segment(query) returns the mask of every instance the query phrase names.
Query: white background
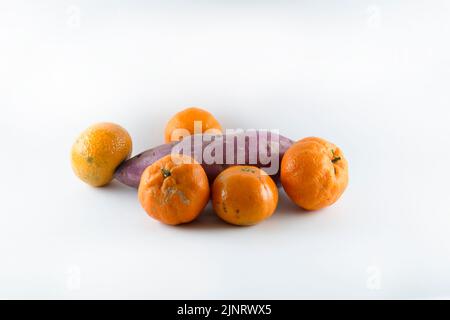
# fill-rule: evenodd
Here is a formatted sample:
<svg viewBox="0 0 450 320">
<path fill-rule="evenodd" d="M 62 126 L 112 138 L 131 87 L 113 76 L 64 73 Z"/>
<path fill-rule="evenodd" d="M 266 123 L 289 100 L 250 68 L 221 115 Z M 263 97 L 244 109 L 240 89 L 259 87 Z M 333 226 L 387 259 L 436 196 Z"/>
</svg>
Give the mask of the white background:
<svg viewBox="0 0 450 320">
<path fill-rule="evenodd" d="M 404 298 L 450 297 L 450 128 L 450 3 L 445 1 L 213 1 L 5 1 L 0 1 L 0 135 L 1 139 L 0 226 L 0 298 Z M 209 208 L 197 222 L 181 227 L 167 227 L 148 217 L 137 202 L 136 191 L 116 182 L 106 188 L 94 189 L 80 182 L 70 170 L 69 151 L 76 136 L 92 123 L 109 120 L 123 125 L 133 137 L 135 154 L 163 142 L 164 124 L 177 110 L 194 105 L 208 109 L 228 128 L 259 128 L 276 129 L 293 140 L 312 135 L 327 138 L 341 147 L 350 162 L 350 184 L 344 196 L 331 208 L 308 214 L 295 207 L 282 192 L 278 210 L 272 218 L 254 227 L 233 227 L 221 222 Z"/>
</svg>

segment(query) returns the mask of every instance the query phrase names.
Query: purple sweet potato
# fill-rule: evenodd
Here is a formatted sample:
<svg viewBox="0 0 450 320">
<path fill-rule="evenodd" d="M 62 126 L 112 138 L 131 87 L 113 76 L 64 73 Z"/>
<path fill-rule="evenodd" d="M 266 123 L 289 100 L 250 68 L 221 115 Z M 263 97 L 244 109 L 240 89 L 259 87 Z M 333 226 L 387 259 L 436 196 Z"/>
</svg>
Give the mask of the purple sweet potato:
<svg viewBox="0 0 450 320">
<path fill-rule="evenodd" d="M 183 141 L 164 144 L 148 150 L 126 161 L 120 165 L 115 174 L 115 178 L 126 185 L 137 188 L 139 185 L 141 175 L 145 169 L 156 161 L 165 156 L 172 153 L 182 153 L 195 158 L 203 167 L 211 184 L 219 173 L 228 167 L 234 165 L 253 165 L 264 169 L 275 181 L 279 186 L 279 170 L 281 159 L 288 148 L 292 145 L 293 141 L 285 137 L 272 132 L 249 130 L 220 136 L 202 135 L 195 135 L 184 138 Z"/>
</svg>

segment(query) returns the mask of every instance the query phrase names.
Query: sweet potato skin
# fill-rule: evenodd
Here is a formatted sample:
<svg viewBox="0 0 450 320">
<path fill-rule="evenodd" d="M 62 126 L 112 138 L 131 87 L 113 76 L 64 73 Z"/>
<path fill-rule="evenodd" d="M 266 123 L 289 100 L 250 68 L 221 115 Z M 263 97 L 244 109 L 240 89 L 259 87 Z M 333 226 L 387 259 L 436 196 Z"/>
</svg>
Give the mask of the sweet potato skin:
<svg viewBox="0 0 450 320">
<path fill-rule="evenodd" d="M 114 175 L 115 179 L 122 183 L 131 187 L 138 188 L 140 181 L 141 176 L 145 169 L 152 164 L 163 157 L 171 153 L 171 151 L 176 142 L 171 143 L 163 144 L 153 148 L 147 150 L 131 158 L 122 163 L 117 169 Z"/>
<path fill-rule="evenodd" d="M 284 154 L 294 141 L 272 132 L 255 131 L 255 135 L 244 132 L 229 134 L 222 136 L 207 136 L 195 135 L 184 138 L 182 141 L 169 143 L 152 148 L 137 155 L 121 164 L 115 172 L 115 178 L 122 183 L 136 189 L 139 185 L 141 176 L 144 170 L 156 161 L 176 150 L 182 149 L 185 154 L 188 150 L 188 154 L 196 159 L 203 167 L 211 184 L 219 173 L 230 166 L 238 164 L 247 165 L 253 165 L 263 169 L 268 167 L 256 154 L 247 152 L 251 147 L 256 145 L 258 150 L 262 150 L 270 156 L 272 151 L 272 141 L 278 141 L 278 163 L 280 164 Z M 232 161 L 221 161 L 224 163 L 206 163 L 202 157 L 205 151 L 216 149 L 217 150 L 222 149 L 224 160 L 227 150 L 235 145 L 239 139 L 244 139 L 243 148 L 234 148 L 234 158 Z M 280 187 L 279 178 L 279 166 L 277 172 L 270 175 Z"/>
</svg>

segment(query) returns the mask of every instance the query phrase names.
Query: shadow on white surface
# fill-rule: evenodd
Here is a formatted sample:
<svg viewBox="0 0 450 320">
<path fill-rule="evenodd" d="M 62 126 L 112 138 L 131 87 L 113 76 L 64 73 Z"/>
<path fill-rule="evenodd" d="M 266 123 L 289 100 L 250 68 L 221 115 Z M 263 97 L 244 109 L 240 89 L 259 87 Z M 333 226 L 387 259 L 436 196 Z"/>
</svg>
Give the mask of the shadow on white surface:
<svg viewBox="0 0 450 320">
<path fill-rule="evenodd" d="M 210 202 L 199 217 L 194 221 L 187 224 L 176 226 L 176 228 L 185 231 L 194 231 L 203 230 L 208 232 L 213 229 L 240 231 L 244 231 L 250 229 L 255 229 L 259 226 L 266 225 L 268 228 L 270 224 L 275 225 L 285 219 L 289 220 L 291 215 L 295 215 L 295 219 L 306 219 L 317 213 L 304 210 L 295 205 L 287 196 L 281 187 L 279 190 L 279 200 L 277 209 L 272 216 L 256 225 L 250 226 L 237 226 L 227 223 L 219 218 L 215 213 Z"/>
</svg>

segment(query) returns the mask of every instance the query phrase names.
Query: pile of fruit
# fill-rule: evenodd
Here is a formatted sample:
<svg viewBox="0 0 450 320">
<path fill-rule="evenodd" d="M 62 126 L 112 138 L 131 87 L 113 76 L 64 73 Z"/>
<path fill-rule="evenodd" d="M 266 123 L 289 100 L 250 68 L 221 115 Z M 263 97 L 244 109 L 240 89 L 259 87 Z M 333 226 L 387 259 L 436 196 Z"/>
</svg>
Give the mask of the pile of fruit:
<svg viewBox="0 0 450 320">
<path fill-rule="evenodd" d="M 296 142 L 280 135 L 269 133 L 271 140 L 262 139 L 257 131 L 254 140 L 246 137 L 242 148 L 234 151 L 231 163 L 198 161 L 198 155 L 208 150 L 227 150 L 230 139 L 224 139 L 222 125 L 208 112 L 198 108 L 188 108 L 178 113 L 167 123 L 164 134 L 166 143 L 148 150 L 129 159 L 132 149 L 132 140 L 127 131 L 120 126 L 112 123 L 101 123 L 91 126 L 80 135 L 72 147 L 71 156 L 73 170 L 80 179 L 92 186 L 98 187 L 106 185 L 115 178 L 126 185 L 138 188 L 138 199 L 148 215 L 166 224 L 175 225 L 191 222 L 199 216 L 211 198 L 214 211 L 222 220 L 235 225 L 254 225 L 268 218 L 275 212 L 278 202 L 278 190 L 277 185 L 281 185 L 291 200 L 304 210 L 317 210 L 335 203 L 343 193 L 348 183 L 348 164 L 341 150 L 335 145 L 323 139 L 315 137 L 305 138 Z M 277 150 L 277 159 L 281 164 L 278 171 L 270 175 L 266 173 L 267 167 L 255 152 L 251 150 L 251 146 L 256 146 L 258 150 L 266 150 L 269 154 Z M 174 152 L 175 148 L 184 147 L 191 151 L 189 155 Z M 240 138 L 238 133 L 227 136 L 233 141 Z M 277 142 L 275 150 L 273 144 L 274 138 Z"/>
</svg>

